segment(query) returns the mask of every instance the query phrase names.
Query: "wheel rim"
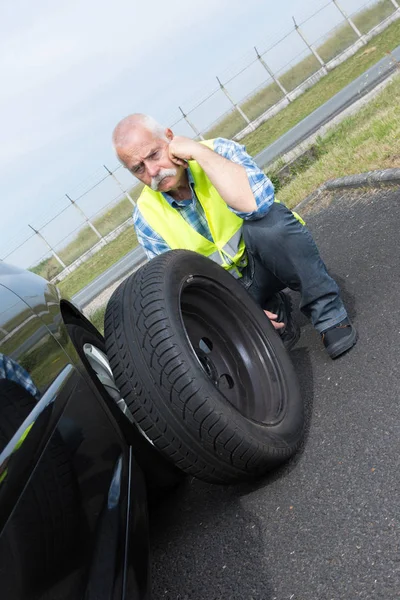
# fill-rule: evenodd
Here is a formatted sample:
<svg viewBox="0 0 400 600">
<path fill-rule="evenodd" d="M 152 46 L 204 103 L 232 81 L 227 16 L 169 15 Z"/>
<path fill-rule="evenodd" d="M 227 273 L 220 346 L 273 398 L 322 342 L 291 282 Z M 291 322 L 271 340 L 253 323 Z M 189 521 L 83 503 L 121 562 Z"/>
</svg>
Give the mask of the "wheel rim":
<svg viewBox="0 0 400 600">
<path fill-rule="evenodd" d="M 94 372 L 97 378 L 108 394 L 114 401 L 121 411 L 131 423 L 135 425 L 140 432 L 152 446 L 153 442 L 134 420 L 130 411 L 115 382 L 109 361 L 105 353 L 101 351 L 98 347 L 90 343 L 85 343 L 83 346 L 83 352 L 90 366 Z"/>
<path fill-rule="evenodd" d="M 83 352 L 95 374 L 97 378 L 103 386 L 109 395 L 115 402 L 120 409 L 132 423 L 134 421 L 125 401 L 122 397 L 119 390 L 116 385 L 110 365 L 107 356 L 98 348 L 92 344 L 86 342 L 83 347 Z"/>
<path fill-rule="evenodd" d="M 283 418 L 286 408 L 286 387 L 282 371 L 271 343 L 268 339 L 257 321 L 231 292 L 216 282 L 200 277 L 194 277 L 183 287 L 180 298 L 182 319 L 188 339 L 201 366 L 216 388 L 232 406 L 248 419 L 268 425 L 274 425 Z"/>
</svg>

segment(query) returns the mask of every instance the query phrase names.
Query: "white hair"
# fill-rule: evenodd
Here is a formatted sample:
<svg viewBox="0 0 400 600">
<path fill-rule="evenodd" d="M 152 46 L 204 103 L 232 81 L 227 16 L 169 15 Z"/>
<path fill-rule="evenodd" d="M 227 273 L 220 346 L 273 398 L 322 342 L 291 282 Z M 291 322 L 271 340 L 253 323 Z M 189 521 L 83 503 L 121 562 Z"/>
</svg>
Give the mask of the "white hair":
<svg viewBox="0 0 400 600">
<path fill-rule="evenodd" d="M 160 124 L 152 117 L 148 115 L 141 114 L 136 116 L 139 116 L 138 122 L 145 128 L 156 136 L 159 137 L 166 138 L 165 132 L 166 128 Z"/>
<path fill-rule="evenodd" d="M 119 122 L 113 131 L 112 140 L 114 151 L 118 154 L 118 150 L 124 148 L 129 141 L 133 130 L 138 127 L 142 127 L 152 133 L 156 137 L 167 141 L 166 132 L 165 134 L 166 128 L 161 125 L 152 117 L 148 115 L 136 113 L 126 117 Z"/>
</svg>

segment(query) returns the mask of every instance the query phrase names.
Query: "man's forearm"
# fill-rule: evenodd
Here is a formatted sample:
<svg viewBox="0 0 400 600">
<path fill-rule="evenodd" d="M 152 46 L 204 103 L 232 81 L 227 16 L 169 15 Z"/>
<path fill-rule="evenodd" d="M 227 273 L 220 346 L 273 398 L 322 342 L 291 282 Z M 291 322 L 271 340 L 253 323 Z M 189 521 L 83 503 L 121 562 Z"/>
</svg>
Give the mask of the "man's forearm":
<svg viewBox="0 0 400 600">
<path fill-rule="evenodd" d="M 193 157 L 203 169 L 218 192 L 225 202 L 234 209 L 241 212 L 251 212 L 257 209 L 257 205 L 249 183 L 246 171 L 244 167 L 225 158 L 203 145 L 198 143 Z"/>
</svg>

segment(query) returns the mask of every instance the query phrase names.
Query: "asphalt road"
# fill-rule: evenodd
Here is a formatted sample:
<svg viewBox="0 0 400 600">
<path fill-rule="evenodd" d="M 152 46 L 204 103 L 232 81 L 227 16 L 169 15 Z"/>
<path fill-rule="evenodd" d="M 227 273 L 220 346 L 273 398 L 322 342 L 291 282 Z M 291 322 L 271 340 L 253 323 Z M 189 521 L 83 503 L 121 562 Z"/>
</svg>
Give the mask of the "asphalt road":
<svg viewBox="0 0 400 600">
<path fill-rule="evenodd" d="M 392 52 L 392 56 L 385 57 L 366 71 L 359 77 L 344 88 L 328 101 L 305 118 L 303 120 L 256 156 L 255 160 L 262 169 L 287 152 L 294 148 L 345 109 L 370 91 L 391 74 L 397 67 L 400 60 L 400 45 Z M 105 289 L 113 283 L 141 266 L 145 260 L 144 251 L 140 248 L 136 248 L 122 259 L 97 278 L 90 284 L 73 297 L 74 302 L 80 307 L 84 307 L 101 293 Z"/>
<path fill-rule="evenodd" d="M 334 362 L 325 355 L 319 339 L 309 323 L 301 315 L 302 337 L 292 353 L 307 411 L 307 432 L 303 448 L 287 465 L 257 484 L 221 487 L 190 480 L 151 514 L 151 540 L 153 555 L 153 600 L 246 600 L 392 600 L 400 598 L 400 389 L 400 308 L 400 250 L 399 239 L 400 217 L 400 191 L 338 193 L 331 205 L 322 205 L 306 218 L 325 261 L 341 287 L 342 294 L 359 332 L 359 342 L 351 352 Z"/>
</svg>

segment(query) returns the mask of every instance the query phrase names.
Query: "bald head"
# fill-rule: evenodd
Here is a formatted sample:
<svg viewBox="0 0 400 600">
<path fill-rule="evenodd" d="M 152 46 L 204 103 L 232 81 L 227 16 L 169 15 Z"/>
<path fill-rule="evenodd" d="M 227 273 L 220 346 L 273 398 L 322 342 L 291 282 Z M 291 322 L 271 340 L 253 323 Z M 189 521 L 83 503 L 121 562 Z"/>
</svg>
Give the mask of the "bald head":
<svg viewBox="0 0 400 600">
<path fill-rule="evenodd" d="M 131 145 L 137 137 L 144 133 L 149 133 L 155 138 L 167 141 L 166 128 L 161 125 L 153 118 L 145 114 L 135 113 L 124 118 L 117 124 L 113 132 L 112 139 L 113 146 L 116 153 L 121 162 L 125 163 L 123 158 L 127 147 Z"/>
<path fill-rule="evenodd" d="M 133 114 L 126 117 L 118 123 L 113 132 L 112 139 L 114 149 L 121 163 L 136 177 L 146 185 L 150 186 L 154 190 L 168 191 L 175 188 L 180 182 L 185 171 L 183 167 L 174 163 L 169 154 L 169 143 L 174 138 L 172 130 L 163 127 L 151 117 L 143 114 Z"/>
</svg>

